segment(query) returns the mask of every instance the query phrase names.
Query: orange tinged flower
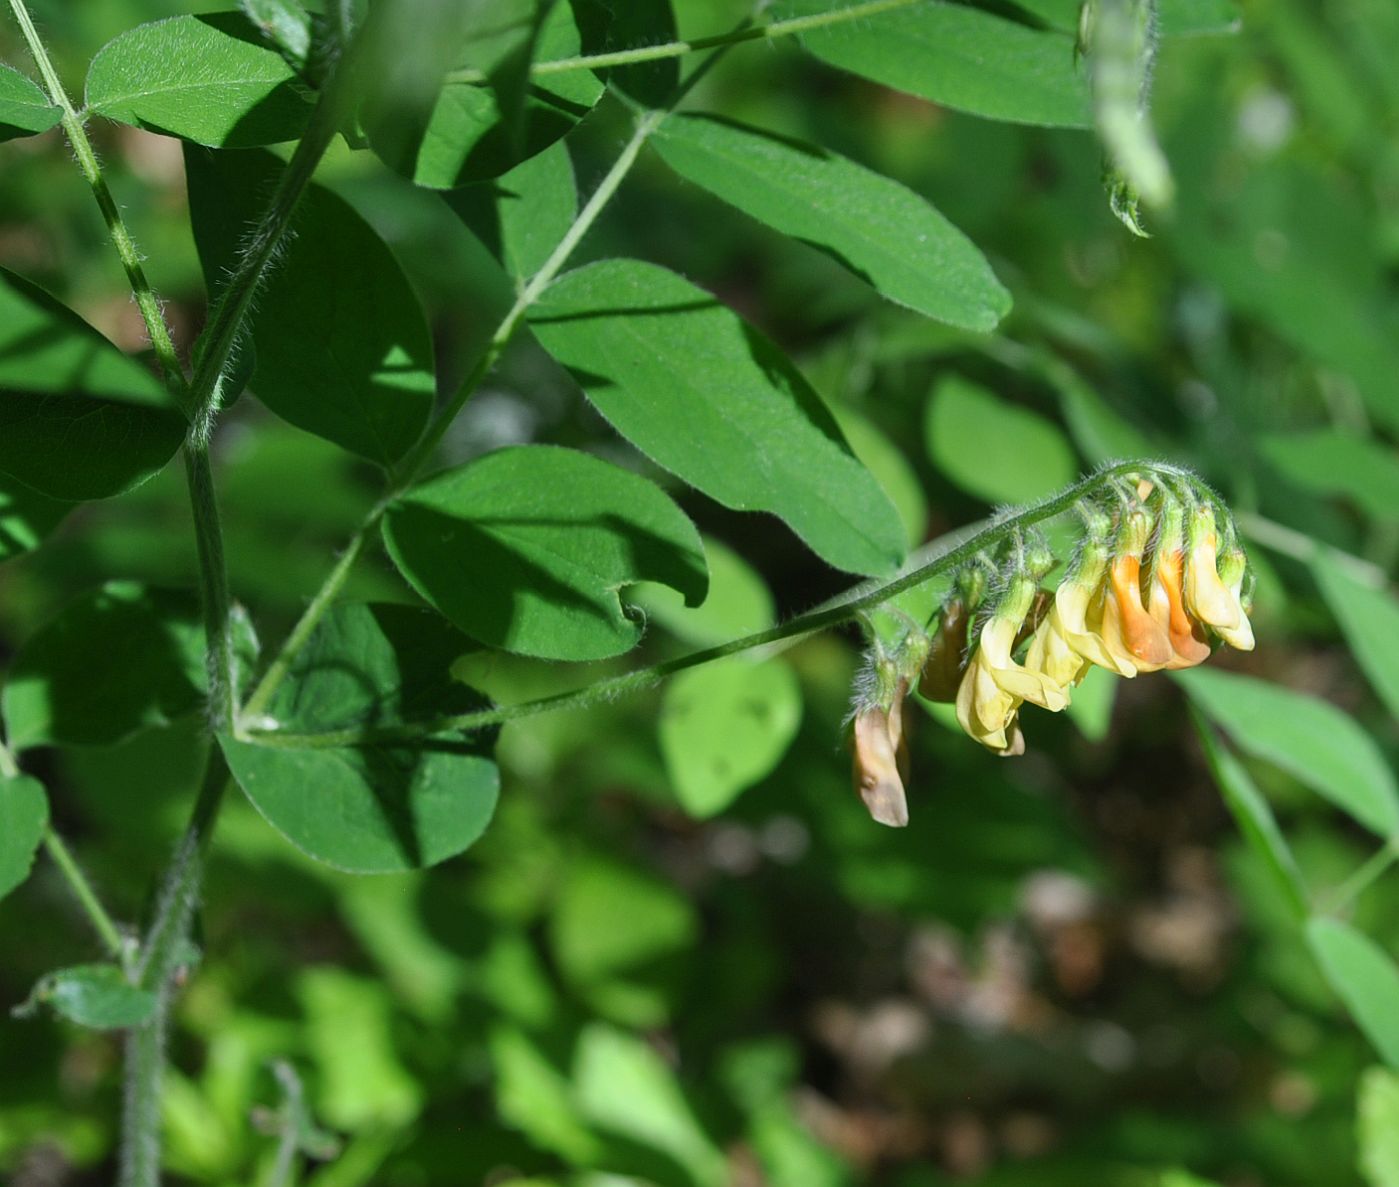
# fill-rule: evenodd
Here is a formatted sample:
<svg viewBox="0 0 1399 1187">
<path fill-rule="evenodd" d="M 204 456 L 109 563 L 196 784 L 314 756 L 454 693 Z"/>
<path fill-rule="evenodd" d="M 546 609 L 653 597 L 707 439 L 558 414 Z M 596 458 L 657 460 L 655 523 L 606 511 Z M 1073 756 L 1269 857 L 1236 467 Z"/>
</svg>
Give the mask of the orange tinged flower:
<svg viewBox="0 0 1399 1187">
<path fill-rule="evenodd" d="M 1184 554 L 1176 550 L 1157 557 L 1148 607 L 1153 619 L 1166 629 L 1174 656 L 1165 666 L 1169 669 L 1187 668 L 1203 662 L 1212 652 L 1203 626 L 1187 613 L 1182 586 Z"/>
<path fill-rule="evenodd" d="M 1105 646 L 1115 657 L 1128 660 L 1139 671 L 1155 671 L 1167 665 L 1175 654 L 1167 631 L 1147 610 L 1142 600 L 1141 579 L 1141 559 L 1149 529 L 1145 514 L 1138 510 L 1127 517 L 1119 541 L 1119 551 L 1110 564 L 1108 572 L 1108 589 L 1104 604 L 1101 636 Z"/>
</svg>

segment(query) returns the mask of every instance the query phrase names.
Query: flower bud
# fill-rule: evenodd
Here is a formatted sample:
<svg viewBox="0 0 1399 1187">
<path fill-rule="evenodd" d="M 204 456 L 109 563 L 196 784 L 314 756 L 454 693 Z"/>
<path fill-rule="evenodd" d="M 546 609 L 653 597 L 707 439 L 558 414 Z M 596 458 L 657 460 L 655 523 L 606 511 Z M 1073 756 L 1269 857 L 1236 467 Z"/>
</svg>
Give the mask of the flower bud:
<svg viewBox="0 0 1399 1187">
<path fill-rule="evenodd" d="M 940 612 L 938 628 L 932 637 L 918 687 L 919 694 L 927 700 L 938 702 L 954 702 L 965 667 L 970 611 L 964 598 L 954 592 L 944 603 Z"/>
<path fill-rule="evenodd" d="M 1221 581 L 1217 566 L 1218 540 L 1213 509 L 1205 503 L 1193 508 L 1189 519 L 1184 591 L 1186 609 L 1197 619 L 1218 632 L 1237 629 L 1244 616 L 1236 594 L 1232 594 Z"/>
</svg>

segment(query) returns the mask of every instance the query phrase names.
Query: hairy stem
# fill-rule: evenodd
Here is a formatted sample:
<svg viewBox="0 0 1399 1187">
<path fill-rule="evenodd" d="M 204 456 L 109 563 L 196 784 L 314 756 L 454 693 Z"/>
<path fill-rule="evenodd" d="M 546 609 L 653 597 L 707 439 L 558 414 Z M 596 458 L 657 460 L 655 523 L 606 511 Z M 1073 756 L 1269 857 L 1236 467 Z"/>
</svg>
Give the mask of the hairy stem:
<svg viewBox="0 0 1399 1187">
<path fill-rule="evenodd" d="M 535 77 L 589 69 L 602 69 L 682 56 L 708 49 L 723 48 L 755 40 L 773 40 L 820 28 L 871 17 L 916 4 L 922 0 L 868 0 L 846 8 L 747 27 L 724 33 L 687 41 L 681 40 L 623 50 L 533 62 L 529 73 Z M 487 81 L 485 72 L 465 67 L 449 73 L 446 81 L 454 83 L 479 83 Z"/>
<path fill-rule="evenodd" d="M 184 376 L 162 308 L 145 275 L 139 251 L 123 219 L 102 173 L 97 157 L 84 126 L 58 76 L 23 0 L 10 0 L 10 5 L 41 75 L 50 101 L 62 111 L 61 123 L 83 176 L 90 186 L 122 263 L 156 357 L 166 382 L 173 394 L 189 411 L 188 394 Z"/>
<path fill-rule="evenodd" d="M 996 517 L 986 528 L 942 550 L 930 560 L 886 582 L 862 587 L 837 603 L 760 632 L 638 670 L 600 681 L 583 688 L 513 705 L 429 719 L 386 728 L 362 727 L 297 735 L 268 729 L 249 729 L 247 739 L 274 748 L 326 748 L 406 741 L 444 732 L 476 730 L 549 711 L 583 708 L 651 687 L 664 678 L 696 666 L 840 625 L 916 586 L 949 572 L 984 550 L 992 550 L 1032 526 L 1070 510 L 1080 498 L 1121 475 L 1149 471 L 1161 474 L 1184 474 L 1168 464 L 1133 461 L 1109 465 L 1058 494 L 1023 509 Z"/>
</svg>

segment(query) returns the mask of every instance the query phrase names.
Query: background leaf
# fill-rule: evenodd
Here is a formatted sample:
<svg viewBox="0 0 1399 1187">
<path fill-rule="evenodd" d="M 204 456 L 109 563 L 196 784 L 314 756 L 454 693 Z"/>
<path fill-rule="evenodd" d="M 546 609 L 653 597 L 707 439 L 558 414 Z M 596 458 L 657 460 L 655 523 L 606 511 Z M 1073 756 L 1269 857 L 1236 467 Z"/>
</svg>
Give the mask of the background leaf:
<svg viewBox="0 0 1399 1187">
<path fill-rule="evenodd" d="M 928 452 L 935 464 L 959 487 L 994 504 L 1028 502 L 1046 496 L 1072 482 L 1078 471 L 1075 455 L 1056 425 L 1031 411 L 1004 402 L 985 389 L 953 374 L 940 379 L 926 408 L 925 429 Z"/>
<path fill-rule="evenodd" d="M 545 347 L 569 369 L 607 420 L 650 458 L 726 506 L 740 510 L 766 510 L 779 516 L 822 558 L 847 572 L 889 572 L 902 559 L 902 529 L 896 512 L 866 469 L 854 458 L 821 399 L 775 347 L 707 293 L 665 269 L 635 261 L 612 259 L 577 270 L 556 281 L 534 309 L 530 324 Z"/>
<path fill-rule="evenodd" d="M 1243 751 L 1278 765 L 1382 837 L 1390 838 L 1399 833 L 1399 796 L 1394 777 L 1372 739 L 1349 717 L 1325 701 L 1247 676 L 1201 668 L 1172 673 L 1204 713 L 1227 732 Z"/>
<path fill-rule="evenodd" d="M 1312 572 L 1332 612 L 1341 626 L 1353 656 L 1392 715 L 1399 718 L 1399 601 L 1388 591 L 1363 584 L 1329 558 L 1323 549 L 1312 563 Z"/>
<path fill-rule="evenodd" d="M 251 339 L 257 355 L 252 389 L 271 409 L 290 422 L 387 467 L 414 445 L 427 423 L 434 396 L 433 347 L 418 300 L 391 251 L 365 221 L 337 195 L 312 184 L 303 197 L 283 259 L 261 290 L 251 320 Z M 192 222 L 209 292 L 217 296 L 251 227 L 256 224 L 281 165 L 266 153 L 215 153 L 188 148 L 186 162 Z"/>
<path fill-rule="evenodd" d="M 42 784 L 28 776 L 0 778 L 0 899 L 25 882 L 29 875 L 35 855 L 43 839 L 49 818 L 47 798 Z"/>
<path fill-rule="evenodd" d="M 231 12 L 176 17 L 131 28 L 100 49 L 90 65 L 86 86 L 87 109 L 114 120 L 213 147 L 242 148 L 291 140 L 299 136 L 312 109 L 309 94 L 282 55 L 265 43 L 256 26 L 240 13 Z"/>
<path fill-rule="evenodd" d="M 632 598 L 648 617 L 682 639 L 698 647 L 712 646 L 765 629 L 776 621 L 772 595 L 761 577 L 747 561 L 717 539 L 703 537 L 703 545 L 709 576 L 708 590 L 702 603 L 693 607 L 685 605 L 684 595 L 668 586 L 654 583 L 640 583 L 632 590 Z"/>
<path fill-rule="evenodd" d="M 1361 510 L 1383 521 L 1399 521 L 1399 461 L 1391 449 L 1367 438 L 1331 429 L 1301 432 L 1267 434 L 1258 443 L 1264 458 L 1289 481 L 1307 491 L 1327 495 L 1341 495 L 1353 501 Z"/>
<path fill-rule="evenodd" d="M 886 298 L 949 324 L 985 332 L 992 330 L 1010 308 L 1010 297 L 979 250 L 920 195 L 833 152 L 711 116 L 675 115 L 663 122 L 651 141 L 675 171 L 761 221 L 832 256 Z"/>
<path fill-rule="evenodd" d="M 596 659 L 626 651 L 639 640 L 644 622 L 619 597 L 621 588 L 641 580 L 660 581 L 680 591 L 691 606 L 703 601 L 708 583 L 702 546 L 696 529 L 667 495 L 646 479 L 576 451 L 536 446 L 504 449 L 428 479 L 393 504 L 384 522 L 384 538 L 395 563 L 418 592 L 472 638 L 510 651 L 556 659 Z"/>
<path fill-rule="evenodd" d="M 765 778 L 782 758 L 799 729 L 802 708 L 800 685 L 790 667 L 779 659 L 758 663 L 736 658 L 695 668 L 674 678 L 665 690 L 658 727 L 660 742 L 670 780 L 682 805 L 693 816 L 704 819 L 721 813 L 743 791 Z"/>
<path fill-rule="evenodd" d="M 61 118 L 61 110 L 52 104 L 41 89 L 26 76 L 8 66 L 0 65 L 0 141 L 37 134 L 55 126 Z"/>
<path fill-rule="evenodd" d="M 72 508 L 72 504 L 49 499 L 4 476 L 0 476 L 0 562 L 36 548 Z"/>
<path fill-rule="evenodd" d="M 1399 1069 L 1399 1012 L 1394 1008 L 1399 999 L 1399 969 L 1390 956 L 1371 939 L 1340 920 L 1316 917 L 1307 924 L 1308 943 L 1332 987 L 1345 1003 L 1358 1026 L 1392 1069 Z"/>
<path fill-rule="evenodd" d="M 184 441 L 185 422 L 160 383 L 136 361 L 125 356 L 71 310 L 33 284 L 0 269 L 0 470 L 52 499 L 75 501 L 112 496 L 143 482 L 164 465 Z"/>
<path fill-rule="evenodd" d="M 398 871 L 436 864 L 465 850 L 484 832 L 495 808 L 500 776 L 490 755 L 494 737 L 441 734 L 418 747 L 371 744 L 319 749 L 278 748 L 219 738 L 235 779 L 260 813 L 298 848 L 325 864 L 359 874 Z M 346 604 L 333 609 L 295 660 L 288 678 L 269 707 L 267 717 L 288 733 L 310 733 L 392 725 L 481 708 L 481 698 L 450 675 L 452 665 L 471 645 L 432 613 L 404 606 Z"/>
<path fill-rule="evenodd" d="M 1086 77 L 1075 64 L 1073 39 L 1059 31 L 1035 29 L 979 9 L 932 1 L 806 32 L 799 36 L 805 48 L 826 63 L 939 104 L 992 119 L 1060 127 L 1087 127 L 1092 123 Z M 779 0 L 772 10 L 776 19 L 826 12 L 837 6 L 825 0 Z"/>
<path fill-rule="evenodd" d="M 1399 1187 L 1399 1076 L 1385 1068 L 1376 1067 L 1366 1070 L 1361 1078 L 1358 1096 L 1358 1138 L 1360 1150 L 1360 1166 L 1371 1187 Z"/>
</svg>

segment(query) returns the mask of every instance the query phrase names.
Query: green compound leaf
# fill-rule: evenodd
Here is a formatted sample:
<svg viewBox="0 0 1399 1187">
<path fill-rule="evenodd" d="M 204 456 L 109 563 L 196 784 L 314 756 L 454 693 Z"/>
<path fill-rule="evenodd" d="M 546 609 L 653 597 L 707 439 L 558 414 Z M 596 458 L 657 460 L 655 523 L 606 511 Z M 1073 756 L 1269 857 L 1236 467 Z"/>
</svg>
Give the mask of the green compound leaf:
<svg viewBox="0 0 1399 1187">
<path fill-rule="evenodd" d="M 4 475 L 0 475 L 0 561 L 7 560 L 36 548 L 73 508 L 73 504 L 49 499 L 27 488 Z"/>
<path fill-rule="evenodd" d="M 0 779 L 0 899 L 27 880 L 48 823 L 48 804 L 43 786 L 35 779 L 20 776 Z"/>
<path fill-rule="evenodd" d="M 651 141 L 675 171 L 755 218 L 830 255 L 888 299 L 952 325 L 983 332 L 992 331 L 1010 308 L 1010 297 L 977 247 L 923 198 L 906 187 L 816 145 L 801 143 L 715 117 L 682 115 L 665 120 Z"/>
<path fill-rule="evenodd" d="M 994 504 L 1029 502 L 1049 494 L 1072 482 L 1079 471 L 1074 452 L 1056 424 L 1023 408 L 1006 403 L 982 387 L 951 374 L 938 382 L 924 417 L 927 446 L 931 459 L 957 486 Z"/>
<path fill-rule="evenodd" d="M 77 599 L 27 641 L 12 666 L 0 703 L 11 746 L 20 750 L 40 745 L 111 745 L 146 727 L 164 726 L 200 707 L 205 695 L 204 637 L 197 598 L 184 592 L 150 589 L 131 582 L 112 582 Z"/>
<path fill-rule="evenodd" d="M 1399 795 L 1393 774 L 1373 740 L 1348 715 L 1320 699 L 1242 675 L 1200 668 L 1173 673 L 1202 711 L 1233 738 L 1236 745 L 1247 753 L 1277 765 L 1387 840 L 1399 834 Z"/>
<path fill-rule="evenodd" d="M 383 746 L 372 744 L 321 749 L 279 748 L 219 737 L 233 775 L 259 812 L 298 848 L 328 865 L 354 873 L 396 872 L 436 864 L 465 850 L 483 834 L 496 805 L 500 777 L 491 754 L 493 735 L 443 734 L 417 745 Z M 452 662 L 471 649 L 470 643 L 431 613 L 408 606 L 350 604 L 332 609 L 296 658 L 263 723 L 297 734 L 383 727 L 484 707 L 481 697 L 449 674 Z"/>
<path fill-rule="evenodd" d="M 841 570 L 866 574 L 888 573 L 903 559 L 903 529 L 898 514 L 871 474 L 854 456 L 822 400 L 779 350 L 713 297 L 668 270 L 635 260 L 608 260 L 569 273 L 550 288 L 531 314 L 532 328 L 547 350 L 565 365 L 611 424 L 650 458 L 728 508 L 777 514 L 822 558 Z"/>
<path fill-rule="evenodd" d="M 1267 462 L 1289 481 L 1311 493 L 1346 497 L 1366 513 L 1384 521 L 1399 521 L 1399 462 L 1391 448 L 1368 439 L 1332 429 L 1268 434 L 1260 440 L 1260 449 Z"/>
<path fill-rule="evenodd" d="M 1036 125 L 1082 128 L 1092 124 L 1087 74 L 1075 63 L 1074 38 L 1061 31 L 1035 29 L 979 9 L 932 1 L 800 33 L 800 41 L 810 53 L 831 65 L 941 105 L 996 120 Z M 775 19 L 812 15 L 851 5 L 832 5 L 829 0 L 782 0 L 772 9 Z"/>
<path fill-rule="evenodd" d="M 566 147 L 559 142 L 533 157 L 491 183 L 463 187 L 443 196 L 446 201 L 516 281 L 527 279 L 541 268 L 575 220 L 579 204 L 573 167 Z"/>
<path fill-rule="evenodd" d="M 660 743 L 670 780 L 683 807 L 694 817 L 705 819 L 721 813 L 743 791 L 761 781 L 777 766 L 796 735 L 801 721 L 802 703 L 800 685 L 790 667 L 777 659 L 758 664 L 742 659 L 732 659 L 684 672 L 666 687 L 659 722 Z"/>
<path fill-rule="evenodd" d="M 1299 921 L 1305 918 L 1308 907 L 1307 889 L 1292 852 L 1278 825 L 1269 805 L 1242 764 L 1224 745 L 1198 711 L 1192 708 L 1192 717 L 1208 763 L 1217 785 L 1247 844 L 1270 872 L 1293 917 Z"/>
<path fill-rule="evenodd" d="M 26 1001 L 15 1013 L 28 1017 L 40 1005 L 46 1005 L 59 1015 L 77 1024 L 94 1029 L 121 1029 L 140 1025 L 150 1018 L 156 1008 L 156 995 L 129 982 L 120 968 L 113 964 L 95 963 L 62 969 L 48 974 L 39 981 Z"/>
<path fill-rule="evenodd" d="M 621 600 L 620 589 L 639 581 L 659 581 L 683 593 L 688 605 L 699 605 L 707 591 L 707 573 L 702 544 L 694 526 L 666 494 L 648 480 L 586 454 L 546 445 L 503 449 L 429 479 L 392 505 L 385 519 L 384 536 L 390 555 L 413 587 L 463 631 L 484 644 L 542 658 L 589 660 L 620 654 L 638 643 L 644 626 L 642 616 Z"/>
<path fill-rule="evenodd" d="M 53 500 L 79 501 L 116 495 L 146 480 L 170 459 L 183 441 L 186 422 L 159 381 L 51 295 L 23 279 L 0 268 L 0 471 Z"/>
<path fill-rule="evenodd" d="M 228 12 L 197 16 L 179 16 L 142 25 L 121 34 L 98 51 L 91 64 L 86 85 L 87 109 L 110 119 L 212 147 L 243 148 L 294 140 L 301 134 L 311 110 L 311 98 L 283 56 L 267 44 L 257 27 L 240 13 Z"/>
<path fill-rule="evenodd" d="M 369 128 L 370 142 L 391 166 L 420 185 L 442 190 L 501 175 L 570 132 L 600 99 L 605 87 L 592 72 L 583 69 L 531 77 L 530 62 L 573 57 L 582 51 L 582 41 L 570 4 L 523 0 L 499 0 L 491 5 L 489 23 L 471 28 L 453 61 L 468 71 L 485 76 L 485 81 L 455 81 L 450 73 L 417 143 L 406 148 L 387 125 Z"/>
<path fill-rule="evenodd" d="M 1379 589 L 1362 583 L 1331 561 L 1324 547 L 1311 563 L 1312 571 L 1327 603 L 1340 625 L 1355 659 L 1386 706 L 1395 717 L 1399 717 L 1399 600 L 1386 589 Z"/>
<path fill-rule="evenodd" d="M 0 142 L 43 132 L 56 125 L 61 117 L 61 110 L 51 103 L 40 88 L 26 76 L 7 66 L 0 65 Z"/>
<path fill-rule="evenodd" d="M 390 249 L 347 203 L 329 191 L 312 184 L 303 196 L 284 257 L 260 291 L 251 320 L 251 339 L 257 359 L 251 388 L 268 407 L 291 423 L 386 467 L 400 458 L 419 437 L 429 417 L 434 396 L 433 344 L 418 300 Z M 214 153 L 192 148 L 186 150 L 186 168 L 195 240 L 211 295 L 218 294 L 282 166 L 267 153 Z"/>
<path fill-rule="evenodd" d="M 1392 1069 L 1399 1069 L 1399 971 L 1392 957 L 1371 939 L 1340 920 L 1316 917 L 1309 922 L 1306 929 L 1308 943 L 1329 983 L 1346 1005 L 1358 1026 Z"/>
</svg>

